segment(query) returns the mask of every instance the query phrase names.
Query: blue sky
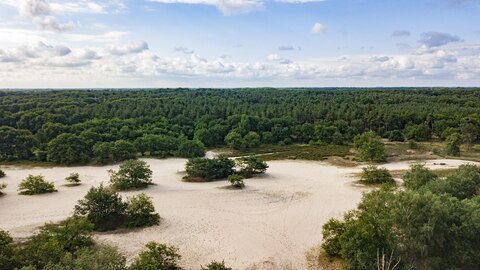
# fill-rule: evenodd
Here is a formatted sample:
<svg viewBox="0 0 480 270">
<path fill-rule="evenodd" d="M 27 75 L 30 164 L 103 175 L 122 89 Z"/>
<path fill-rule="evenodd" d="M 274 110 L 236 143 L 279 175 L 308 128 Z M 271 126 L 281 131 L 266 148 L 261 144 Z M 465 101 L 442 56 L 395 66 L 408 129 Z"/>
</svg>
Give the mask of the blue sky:
<svg viewBox="0 0 480 270">
<path fill-rule="evenodd" d="M 480 86 L 480 0 L 323 0 L 102 0 L 0 0 L 0 88 L 45 87 L 175 87 L 338 86 Z"/>
</svg>

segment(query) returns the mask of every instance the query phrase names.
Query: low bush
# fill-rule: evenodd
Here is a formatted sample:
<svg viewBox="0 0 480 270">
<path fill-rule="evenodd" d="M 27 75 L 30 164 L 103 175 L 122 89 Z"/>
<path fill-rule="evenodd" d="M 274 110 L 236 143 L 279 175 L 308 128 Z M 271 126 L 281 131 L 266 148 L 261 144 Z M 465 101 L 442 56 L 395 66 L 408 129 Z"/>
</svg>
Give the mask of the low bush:
<svg viewBox="0 0 480 270">
<path fill-rule="evenodd" d="M 121 164 L 118 171 L 109 170 L 110 178 L 110 182 L 112 187 L 117 190 L 125 190 L 139 188 L 143 188 L 147 186 L 152 183 L 152 171 L 149 166 L 145 161 L 139 160 L 128 160 Z"/>
<path fill-rule="evenodd" d="M 363 168 L 362 175 L 360 181 L 361 183 L 368 184 L 390 184 L 395 182 L 392 176 L 388 170 L 384 168 L 379 168 L 375 166 L 372 166 L 374 165 Z"/>
<path fill-rule="evenodd" d="M 2 178 L 6 176 L 6 175 L 4 171 L 0 169 L 0 178 Z"/>
<path fill-rule="evenodd" d="M 232 268 L 225 266 L 225 265 L 224 261 L 221 262 L 213 261 L 211 263 L 204 267 L 201 267 L 201 270 L 232 270 Z"/>
<path fill-rule="evenodd" d="M 134 260 L 129 269 L 130 270 L 143 270 L 150 269 L 175 270 L 182 268 L 178 266 L 178 262 L 181 258 L 177 248 L 172 246 L 167 246 L 167 245 L 154 242 L 150 242 L 146 244 L 146 250 L 142 251 Z"/>
<path fill-rule="evenodd" d="M 197 158 L 189 159 L 186 165 L 186 175 L 185 179 L 198 178 L 209 181 L 226 178 L 233 173 L 233 167 L 235 166 L 235 162 L 225 157 L 219 157 L 213 159 L 201 158 Z"/>
<path fill-rule="evenodd" d="M 81 181 L 78 173 L 72 173 L 67 177 L 64 179 L 71 184 L 79 184 Z"/>
<path fill-rule="evenodd" d="M 29 175 L 26 179 L 22 180 L 18 186 L 19 194 L 24 195 L 31 195 L 47 193 L 55 192 L 57 191 L 54 186 L 55 185 L 51 182 L 47 182 L 42 175 L 32 176 L 34 175 Z"/>
<path fill-rule="evenodd" d="M 267 163 L 258 157 L 253 155 L 249 155 L 251 156 L 242 157 L 236 160 L 236 164 L 238 169 L 237 172 L 240 175 L 246 178 L 248 178 L 254 176 L 252 175 L 265 173 L 268 167 Z"/>
<path fill-rule="evenodd" d="M 155 212 L 155 209 L 151 198 L 142 193 L 129 199 L 128 204 L 126 211 L 127 218 L 126 225 L 128 227 L 143 227 L 157 225 L 159 224 L 160 218 L 159 214 Z"/>
<path fill-rule="evenodd" d="M 6 188 L 7 186 L 7 184 L 5 183 L 0 183 L 0 195 L 4 195 L 3 194 L 2 190 Z"/>
<path fill-rule="evenodd" d="M 231 174 L 233 175 L 229 175 L 227 179 L 231 184 L 233 187 L 238 188 L 243 188 L 245 185 L 243 180 L 246 179 L 242 176 L 237 174 Z"/>
</svg>

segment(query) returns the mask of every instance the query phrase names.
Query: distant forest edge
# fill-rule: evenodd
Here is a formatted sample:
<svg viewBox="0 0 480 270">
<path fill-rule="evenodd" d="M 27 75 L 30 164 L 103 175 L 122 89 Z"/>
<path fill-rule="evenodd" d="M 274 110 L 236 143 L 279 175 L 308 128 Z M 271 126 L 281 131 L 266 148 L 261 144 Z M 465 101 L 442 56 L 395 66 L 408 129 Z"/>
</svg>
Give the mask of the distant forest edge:
<svg viewBox="0 0 480 270">
<path fill-rule="evenodd" d="M 189 89 L 101 90 L 0 91 L 0 161 L 46 161 L 61 164 L 105 163 L 124 160 L 140 155 L 144 156 L 167 157 L 174 156 L 190 158 L 204 155 L 206 148 L 227 146 L 236 149 L 247 149 L 265 145 L 309 144 L 316 145 L 349 145 L 356 135 L 372 130 L 380 136 L 395 141 L 415 141 L 444 140 L 453 134 L 459 134 L 465 144 L 470 145 L 478 140 L 480 133 L 480 88 L 431 88 L 409 89 L 401 88 L 397 91 L 391 88 L 365 89 L 263 89 Z"/>
</svg>

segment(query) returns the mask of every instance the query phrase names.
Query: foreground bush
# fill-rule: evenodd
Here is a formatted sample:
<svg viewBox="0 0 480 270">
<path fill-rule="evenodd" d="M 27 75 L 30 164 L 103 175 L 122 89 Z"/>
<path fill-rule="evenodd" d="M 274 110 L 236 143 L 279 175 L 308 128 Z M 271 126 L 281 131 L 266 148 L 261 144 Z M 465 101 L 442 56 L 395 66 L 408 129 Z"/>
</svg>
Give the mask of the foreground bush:
<svg viewBox="0 0 480 270">
<path fill-rule="evenodd" d="M 361 177 L 360 182 L 367 184 L 390 184 L 395 182 L 392 176 L 388 170 L 384 168 L 379 168 L 376 166 L 370 166 L 363 168 L 363 169 Z"/>
<path fill-rule="evenodd" d="M 130 270 L 155 270 L 159 269 L 164 270 L 171 270 L 182 269 L 178 266 L 178 262 L 181 258 L 181 256 L 178 252 L 178 249 L 172 246 L 168 246 L 164 244 L 160 244 L 155 242 L 150 242 L 146 244 L 146 250 L 142 251 L 133 262 L 129 269 Z"/>
<path fill-rule="evenodd" d="M 407 189 L 416 190 L 424 186 L 430 182 L 438 179 L 437 175 L 434 173 L 428 168 L 421 164 L 414 164 L 410 166 L 410 170 L 403 176 L 404 185 Z"/>
<path fill-rule="evenodd" d="M 127 218 L 126 225 L 128 227 L 143 227 L 157 225 L 159 224 L 160 218 L 159 214 L 155 212 L 155 209 L 152 202 L 151 198 L 142 193 L 129 199 L 128 204 L 126 211 Z"/>
<path fill-rule="evenodd" d="M 78 201 L 78 202 L 74 209 L 74 215 L 77 216 L 86 217 L 94 226 L 95 230 L 100 231 L 106 231 L 118 228 L 125 220 L 125 211 L 127 207 L 127 204 L 123 202 L 121 197 L 118 193 L 105 188 L 102 184 L 98 188 L 94 187 L 90 188 L 84 199 Z"/>
<path fill-rule="evenodd" d="M 128 160 L 120 165 L 118 172 L 111 170 L 109 171 L 110 177 L 110 182 L 112 187 L 117 190 L 125 190 L 139 188 L 143 188 L 147 186 L 152 183 L 152 172 L 149 165 L 145 161 L 139 160 Z"/>
<path fill-rule="evenodd" d="M 247 178 L 254 176 L 252 175 L 265 173 L 266 169 L 267 171 L 268 166 L 265 161 L 264 161 L 258 157 L 253 155 L 245 157 L 242 157 L 236 160 L 236 163 L 238 168 L 237 173 L 242 176 L 246 178 Z"/>
<path fill-rule="evenodd" d="M 19 194 L 24 195 L 31 195 L 47 193 L 55 192 L 57 191 L 54 186 L 55 185 L 51 182 L 47 182 L 42 175 L 32 176 L 34 175 L 29 175 L 26 179 L 22 180 L 18 186 Z"/>
<path fill-rule="evenodd" d="M 227 179 L 231 184 L 234 187 L 239 188 L 243 188 L 245 185 L 243 180 L 246 179 L 243 176 L 235 174 L 231 174 L 233 175 L 229 175 Z"/>
<path fill-rule="evenodd" d="M 200 178 L 208 181 L 227 178 L 231 174 L 233 173 L 233 169 L 235 162 L 225 157 L 219 157 L 213 159 L 201 158 L 197 158 L 189 159 L 186 165 L 186 179 L 193 178 Z"/>
<path fill-rule="evenodd" d="M 201 270 L 232 270 L 232 268 L 228 267 L 226 267 L 224 261 L 221 262 L 213 261 L 211 263 L 204 267 L 201 267 Z"/>
<path fill-rule="evenodd" d="M 480 215 L 480 198 L 476 192 L 465 192 L 464 184 L 475 187 L 466 191 L 480 188 L 480 167 L 469 165 L 459 169 L 451 175 L 452 181 L 442 184 L 442 180 L 431 181 L 436 178 L 422 165 L 413 165 L 408 177 L 411 184 L 404 191 L 387 187 L 365 194 L 357 209 L 345 214 L 343 221 L 337 220 L 331 220 L 323 226 L 323 242 L 322 247 L 329 256 L 342 258 L 346 265 L 346 269 L 377 269 L 377 254 L 388 254 L 393 265 L 398 264 L 395 269 L 477 269 L 480 264 L 480 223 L 478 219 Z M 460 185 L 449 185 L 460 179 L 468 179 Z"/>
</svg>

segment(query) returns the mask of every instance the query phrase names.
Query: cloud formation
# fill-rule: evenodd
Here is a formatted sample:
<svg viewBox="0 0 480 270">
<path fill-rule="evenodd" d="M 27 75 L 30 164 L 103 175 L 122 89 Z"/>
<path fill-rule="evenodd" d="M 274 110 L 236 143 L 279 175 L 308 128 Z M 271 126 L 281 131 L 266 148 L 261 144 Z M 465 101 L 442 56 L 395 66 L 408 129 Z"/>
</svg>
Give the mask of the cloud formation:
<svg viewBox="0 0 480 270">
<path fill-rule="evenodd" d="M 311 30 L 312 33 L 316 34 L 325 32 L 325 27 L 320 23 L 318 22 L 314 24 Z"/>
<path fill-rule="evenodd" d="M 406 30 L 397 30 L 393 32 L 392 35 L 394 37 L 410 36 L 410 32 Z"/>
<path fill-rule="evenodd" d="M 426 33 L 422 33 L 421 38 L 418 43 L 420 43 L 428 48 L 432 48 L 441 46 L 454 42 L 462 42 L 463 40 L 458 36 L 446 33 L 434 32 L 424 32 Z"/>
</svg>

